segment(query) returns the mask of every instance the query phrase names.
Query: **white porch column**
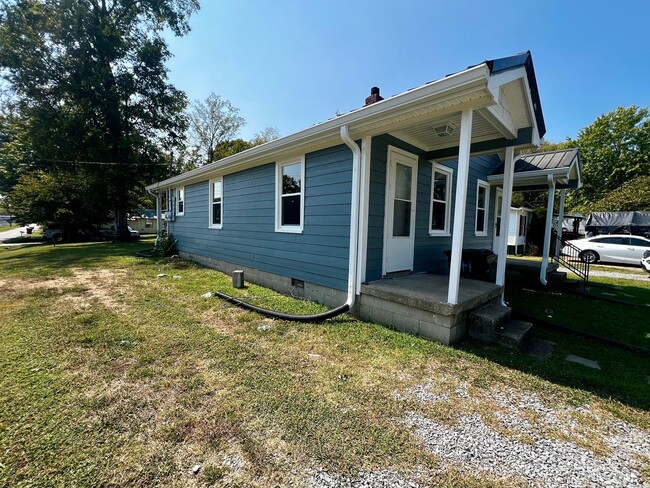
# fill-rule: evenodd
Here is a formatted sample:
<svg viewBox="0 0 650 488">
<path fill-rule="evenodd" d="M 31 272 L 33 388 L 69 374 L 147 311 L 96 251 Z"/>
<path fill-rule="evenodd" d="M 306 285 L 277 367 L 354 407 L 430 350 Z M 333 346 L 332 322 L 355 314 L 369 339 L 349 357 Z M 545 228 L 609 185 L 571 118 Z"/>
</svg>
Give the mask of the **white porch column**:
<svg viewBox="0 0 650 488">
<path fill-rule="evenodd" d="M 497 252 L 498 256 L 496 278 L 496 284 L 502 286 L 505 284 L 505 278 L 508 238 L 510 209 L 512 200 L 514 167 L 514 147 L 507 147 L 505 153 L 502 203 L 500 228 L 499 233 L 501 237 L 500 242 L 500 248 Z"/>
<path fill-rule="evenodd" d="M 461 120 L 457 179 L 455 200 L 452 242 L 448 296 L 448 303 L 453 304 L 457 304 L 458 300 L 464 232 L 465 216 L 469 170 L 471 137 L 473 113 L 471 109 L 462 111 Z"/>
<path fill-rule="evenodd" d="M 559 208 L 558 215 L 557 228 L 556 230 L 559 237 L 561 238 L 563 233 L 563 225 L 565 204 L 566 194 L 566 189 L 561 189 L 560 194 Z M 561 249 L 556 245 L 554 254 L 557 259 L 560 255 Z"/>
<path fill-rule="evenodd" d="M 553 218 L 553 214 L 555 193 L 555 182 L 552 175 L 548 175 L 547 179 L 549 190 L 547 207 L 545 231 L 543 250 L 543 255 L 542 264 L 540 272 L 540 280 L 543 285 L 548 284 L 546 279 L 549 257 Z"/>
</svg>

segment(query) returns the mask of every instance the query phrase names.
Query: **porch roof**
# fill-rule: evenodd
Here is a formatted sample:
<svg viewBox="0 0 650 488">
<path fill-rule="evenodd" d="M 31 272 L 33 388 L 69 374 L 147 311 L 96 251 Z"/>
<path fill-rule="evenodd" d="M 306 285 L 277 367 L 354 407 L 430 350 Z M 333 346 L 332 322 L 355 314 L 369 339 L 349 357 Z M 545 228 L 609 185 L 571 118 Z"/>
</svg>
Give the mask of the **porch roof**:
<svg viewBox="0 0 650 488">
<path fill-rule="evenodd" d="M 557 189 L 579 188 L 581 184 L 581 166 L 579 148 L 570 149 L 521 155 L 515 162 L 513 184 L 515 190 L 521 191 L 536 190 L 547 190 L 549 174 L 554 180 Z M 503 184 L 504 163 L 500 163 L 488 177 L 489 182 L 495 184 Z"/>
</svg>

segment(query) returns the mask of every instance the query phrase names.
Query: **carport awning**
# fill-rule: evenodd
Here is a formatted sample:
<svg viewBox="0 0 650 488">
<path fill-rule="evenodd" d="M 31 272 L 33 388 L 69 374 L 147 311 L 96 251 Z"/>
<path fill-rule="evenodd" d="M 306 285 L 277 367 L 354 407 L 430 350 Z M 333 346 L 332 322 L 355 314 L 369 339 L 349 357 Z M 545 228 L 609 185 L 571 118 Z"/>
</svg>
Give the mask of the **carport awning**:
<svg viewBox="0 0 650 488">
<path fill-rule="evenodd" d="M 548 190 L 548 177 L 552 175 L 556 189 L 572 189 L 581 187 L 581 173 L 579 148 L 522 155 L 515 162 L 513 184 L 513 190 L 519 191 Z M 503 184 L 504 165 L 500 164 L 488 177 L 489 183 L 498 185 Z"/>
</svg>

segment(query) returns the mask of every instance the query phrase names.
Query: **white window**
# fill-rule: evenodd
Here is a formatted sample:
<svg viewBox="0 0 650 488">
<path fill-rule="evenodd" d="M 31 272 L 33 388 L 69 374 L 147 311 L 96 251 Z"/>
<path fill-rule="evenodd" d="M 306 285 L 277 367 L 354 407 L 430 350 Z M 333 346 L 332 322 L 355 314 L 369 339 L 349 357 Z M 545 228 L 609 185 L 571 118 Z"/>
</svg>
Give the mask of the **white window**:
<svg viewBox="0 0 650 488">
<path fill-rule="evenodd" d="M 489 186 L 486 181 L 478 180 L 477 185 L 476 212 L 475 235 L 480 236 L 487 236 L 487 224 L 489 201 Z"/>
<path fill-rule="evenodd" d="M 301 233 L 303 229 L 304 217 L 304 157 L 300 159 L 276 164 L 276 232 L 288 232 Z"/>
<path fill-rule="evenodd" d="M 437 235 L 449 235 L 450 231 L 450 227 L 449 223 L 450 219 L 451 197 L 452 175 L 452 169 L 434 164 L 432 172 L 431 195 L 430 222 L 429 234 L 432 236 Z"/>
<path fill-rule="evenodd" d="M 181 187 L 176 189 L 176 215 L 184 215 L 184 199 L 185 201 L 184 192 L 184 187 Z"/>
<path fill-rule="evenodd" d="M 210 196 L 209 219 L 209 228 L 221 229 L 223 225 L 223 179 L 221 178 L 215 179 L 210 181 Z"/>
</svg>

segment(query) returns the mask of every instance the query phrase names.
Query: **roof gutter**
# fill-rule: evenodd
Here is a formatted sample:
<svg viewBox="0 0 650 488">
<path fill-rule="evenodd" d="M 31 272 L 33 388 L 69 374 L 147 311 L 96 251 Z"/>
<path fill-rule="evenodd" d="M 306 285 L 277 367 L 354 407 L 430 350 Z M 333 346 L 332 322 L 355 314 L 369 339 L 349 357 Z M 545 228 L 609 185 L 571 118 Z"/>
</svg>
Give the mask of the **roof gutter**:
<svg viewBox="0 0 650 488">
<path fill-rule="evenodd" d="M 489 76 L 489 69 L 485 63 L 461 72 L 351 112 L 290 135 L 269 142 L 188 172 L 147 186 L 146 189 L 153 189 L 170 187 L 203 177 L 211 173 L 227 171 L 245 162 L 271 162 L 279 155 L 285 154 L 289 150 L 298 150 L 296 143 L 301 142 L 303 146 L 337 138 L 340 126 L 348 126 L 348 132 L 362 131 L 365 124 L 375 124 L 394 116 L 403 109 L 415 109 L 428 103 L 437 96 L 447 92 L 468 89 L 482 82 L 486 83 Z"/>
</svg>

